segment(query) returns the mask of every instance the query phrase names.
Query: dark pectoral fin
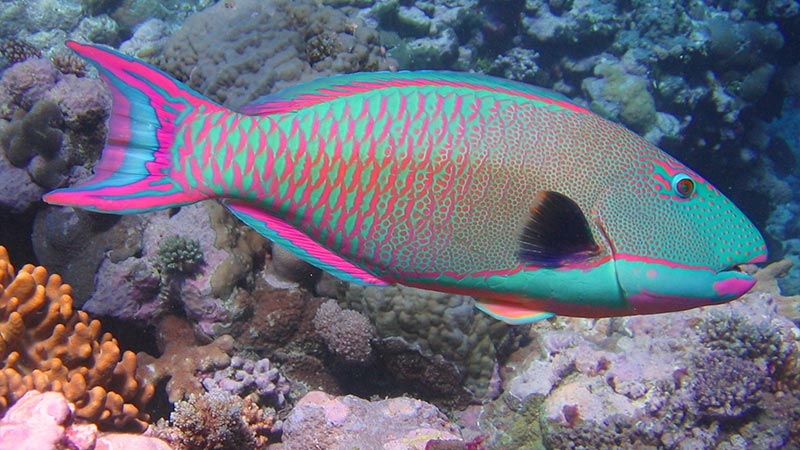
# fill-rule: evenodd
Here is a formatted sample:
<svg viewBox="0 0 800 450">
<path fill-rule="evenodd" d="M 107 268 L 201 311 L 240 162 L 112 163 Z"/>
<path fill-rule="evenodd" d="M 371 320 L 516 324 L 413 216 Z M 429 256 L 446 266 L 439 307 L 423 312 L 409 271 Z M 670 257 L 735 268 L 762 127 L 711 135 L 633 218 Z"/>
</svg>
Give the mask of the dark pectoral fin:
<svg viewBox="0 0 800 450">
<path fill-rule="evenodd" d="M 589 225 L 585 216 L 577 203 L 563 194 L 553 191 L 543 191 L 538 193 L 530 210 L 528 221 L 519 238 L 519 257 L 525 263 L 548 267 L 554 267 L 585 260 L 598 252 L 599 247 L 593 238 Z"/>
</svg>

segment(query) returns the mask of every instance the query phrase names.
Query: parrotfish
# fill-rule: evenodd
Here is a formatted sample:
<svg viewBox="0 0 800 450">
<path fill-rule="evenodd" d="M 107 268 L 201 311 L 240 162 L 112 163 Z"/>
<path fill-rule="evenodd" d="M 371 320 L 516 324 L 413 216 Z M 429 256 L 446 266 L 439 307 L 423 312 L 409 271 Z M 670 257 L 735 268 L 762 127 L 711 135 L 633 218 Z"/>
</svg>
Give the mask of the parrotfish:
<svg viewBox="0 0 800 450">
<path fill-rule="evenodd" d="M 107 213 L 130 214 L 185 205 L 207 199 L 219 199 L 238 219 L 304 260 L 348 282 L 370 285 L 398 284 L 476 297 L 478 309 L 509 323 L 526 323 L 558 315 L 601 317 L 669 312 L 730 301 L 749 291 L 756 281 L 738 266 L 766 260 L 766 242 L 745 214 L 704 178 L 636 134 L 551 91 L 521 83 L 474 74 L 433 71 L 343 74 L 298 85 L 262 98 L 235 111 L 222 107 L 156 68 L 107 48 L 70 42 L 66 45 L 94 65 L 114 96 L 107 142 L 93 177 L 74 186 L 46 193 L 45 202 Z"/>
</svg>

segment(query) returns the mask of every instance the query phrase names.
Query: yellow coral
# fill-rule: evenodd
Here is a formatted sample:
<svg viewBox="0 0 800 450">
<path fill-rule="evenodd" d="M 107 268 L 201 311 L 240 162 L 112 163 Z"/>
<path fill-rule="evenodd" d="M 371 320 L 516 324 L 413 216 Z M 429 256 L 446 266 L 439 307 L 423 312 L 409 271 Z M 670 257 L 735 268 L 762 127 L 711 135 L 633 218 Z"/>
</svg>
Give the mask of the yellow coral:
<svg viewBox="0 0 800 450">
<path fill-rule="evenodd" d="M 147 424 L 148 415 L 141 410 L 154 394 L 154 385 L 142 382 L 136 375 L 137 362 L 136 355 L 129 351 L 122 353 L 116 340 L 108 333 L 101 334 L 101 324 L 82 311 L 73 311 L 71 287 L 63 282 L 58 274 L 49 275 L 45 268 L 28 264 L 16 272 L 10 262 L 6 249 L 0 245 L 0 360 L 3 364 L 0 370 L 0 414 L 30 390 L 62 392 L 76 406 L 76 416 L 109 428 L 143 429 Z"/>
</svg>

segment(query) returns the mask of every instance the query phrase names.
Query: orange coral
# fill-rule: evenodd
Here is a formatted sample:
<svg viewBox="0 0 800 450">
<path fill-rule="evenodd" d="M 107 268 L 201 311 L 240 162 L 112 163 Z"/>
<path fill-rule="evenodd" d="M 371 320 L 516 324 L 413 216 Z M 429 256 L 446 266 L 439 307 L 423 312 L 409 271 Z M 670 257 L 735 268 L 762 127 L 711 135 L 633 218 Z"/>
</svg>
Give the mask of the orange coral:
<svg viewBox="0 0 800 450">
<path fill-rule="evenodd" d="M 75 415 L 106 428 L 122 428 L 143 430 L 147 424 L 148 415 L 141 410 L 154 394 L 154 386 L 143 382 L 136 377 L 137 360 L 135 353 L 128 351 L 122 353 L 116 340 L 108 333 L 101 334 L 101 323 L 96 320 L 90 320 L 87 313 L 73 310 L 71 287 L 63 282 L 58 274 L 49 275 L 45 268 L 28 264 L 16 272 L 11 264 L 5 247 L 0 246 L 0 359 L 3 363 L 0 373 L 0 414 L 29 390 L 62 392 L 76 407 Z"/>
</svg>

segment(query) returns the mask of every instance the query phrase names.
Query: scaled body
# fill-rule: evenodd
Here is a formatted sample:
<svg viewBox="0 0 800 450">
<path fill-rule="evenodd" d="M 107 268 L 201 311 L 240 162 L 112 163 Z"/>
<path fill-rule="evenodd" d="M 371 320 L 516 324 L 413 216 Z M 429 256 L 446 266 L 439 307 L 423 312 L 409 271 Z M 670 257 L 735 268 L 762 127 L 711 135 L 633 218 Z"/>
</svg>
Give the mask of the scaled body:
<svg viewBox="0 0 800 450">
<path fill-rule="evenodd" d="M 736 298 L 751 288 L 753 279 L 729 268 L 765 259 L 765 242 L 744 215 L 704 179 L 628 130 L 603 119 L 549 91 L 493 78 L 441 72 L 357 74 L 326 79 L 289 89 L 233 112 L 212 103 L 155 69 L 107 50 L 70 43 L 72 48 L 95 64 L 111 87 L 115 101 L 109 141 L 95 178 L 81 185 L 47 194 L 46 201 L 108 212 L 127 213 L 174 206 L 208 198 L 222 198 L 234 214 L 266 236 L 288 247 L 302 258 L 349 281 L 370 284 L 396 283 L 477 296 L 484 311 L 511 322 L 532 321 L 554 313 L 593 317 L 672 311 Z"/>
</svg>

